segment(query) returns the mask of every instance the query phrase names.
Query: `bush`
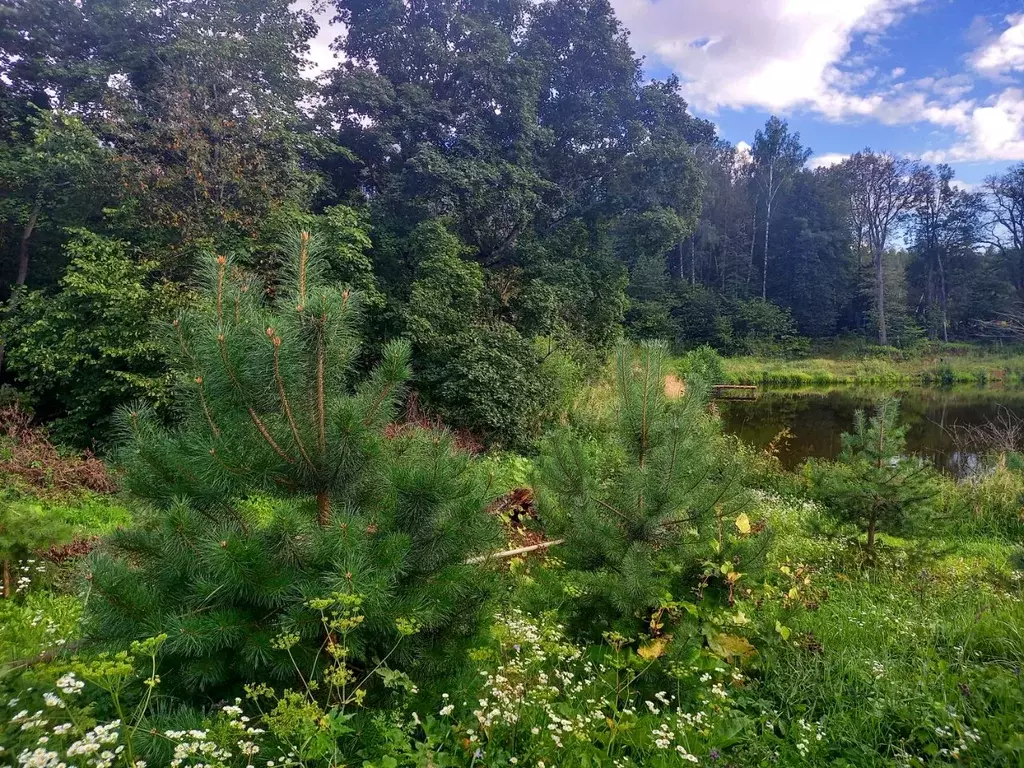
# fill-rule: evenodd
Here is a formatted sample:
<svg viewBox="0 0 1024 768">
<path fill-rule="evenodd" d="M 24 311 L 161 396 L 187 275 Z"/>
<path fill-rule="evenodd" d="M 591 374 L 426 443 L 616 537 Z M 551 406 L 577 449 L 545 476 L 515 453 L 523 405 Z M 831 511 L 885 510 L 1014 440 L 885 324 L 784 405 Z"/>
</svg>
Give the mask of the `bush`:
<svg viewBox="0 0 1024 768">
<path fill-rule="evenodd" d="M 463 258 L 464 245 L 439 222 L 428 222 L 417 229 L 412 239 L 421 258 L 407 310 L 407 329 L 419 367 L 415 382 L 427 407 L 437 412 L 449 425 L 465 428 L 506 447 L 527 447 L 539 434 L 546 414 L 550 414 L 564 396 L 564 386 L 549 387 L 553 382 L 534 343 L 506 321 L 487 317 L 483 310 L 484 273 L 480 265 Z"/>
<path fill-rule="evenodd" d="M 471 457 L 455 451 L 450 436 L 413 429 L 391 430 L 409 374 L 409 344 L 396 341 L 385 348 L 381 363 L 360 381 L 351 375 L 359 350 L 356 331 L 358 295 L 323 283 L 321 242 L 301 232 L 290 243 L 291 271 L 269 306 L 224 256 L 212 265 L 201 304 L 175 321 L 172 336 L 185 374 L 180 383 L 182 426 L 167 431 L 145 407 L 126 408 L 119 416 L 126 442 L 120 456 L 126 468 L 126 486 L 156 505 L 140 527 L 114 534 L 94 559 L 86 627 L 92 642 L 124 649 L 130 642 L 167 633 L 159 664 L 183 696 L 235 690 L 244 682 L 293 680 L 297 667 L 325 673 L 314 661 L 337 653 L 333 630 L 324 632 L 324 605 L 360 626 L 357 640 L 338 661 L 355 670 L 384 664 L 431 673 L 444 669 L 450 654 L 465 645 L 477 629 L 490 588 L 479 567 L 465 563 L 491 547 L 496 529 L 486 513 L 486 483 Z"/>
<path fill-rule="evenodd" d="M 66 247 L 71 261 L 55 295 L 38 290 L 24 294 L 15 313 L 7 318 L 4 330 L 8 350 L 5 363 L 43 415 L 56 419 L 55 432 L 63 441 L 86 446 L 103 435 L 117 406 L 139 397 L 161 402 L 167 390 L 166 357 L 150 321 L 169 316 L 180 301 L 177 288 L 154 277 L 155 263 L 136 259 L 127 244 L 79 229 Z"/>
<path fill-rule="evenodd" d="M 679 368 L 681 374 L 688 379 L 693 377 L 707 384 L 723 383 L 726 378 L 724 364 L 720 355 L 711 347 L 705 344 L 685 354 Z"/>
</svg>

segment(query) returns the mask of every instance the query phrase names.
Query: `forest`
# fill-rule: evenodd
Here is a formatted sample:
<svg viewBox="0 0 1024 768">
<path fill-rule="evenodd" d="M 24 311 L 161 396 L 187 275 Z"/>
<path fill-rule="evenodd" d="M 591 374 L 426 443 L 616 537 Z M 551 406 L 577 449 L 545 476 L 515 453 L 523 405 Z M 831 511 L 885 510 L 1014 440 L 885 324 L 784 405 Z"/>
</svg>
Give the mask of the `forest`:
<svg viewBox="0 0 1024 768">
<path fill-rule="evenodd" d="M 971 472 L 955 474 L 909 446 L 914 391 L 975 386 L 1003 404 L 1024 381 L 1024 163 L 976 185 L 960 184 L 953 169 L 869 147 L 831 166 L 816 168 L 795 124 L 773 116 L 748 141 L 733 145 L 690 109 L 679 78 L 649 79 L 609 0 L 321 0 L 304 9 L 287 0 L 0 0 L 0 765 L 12 768 L 586 766 L 1019 766 L 1024 764 L 1024 420 L 1009 406 L 981 423 L 942 425 Z M 725 429 L 723 387 L 878 386 L 829 454 L 783 463 L 788 428 L 756 446 Z M 314 66 L 312 41 L 332 18 L 334 64 Z"/>
</svg>

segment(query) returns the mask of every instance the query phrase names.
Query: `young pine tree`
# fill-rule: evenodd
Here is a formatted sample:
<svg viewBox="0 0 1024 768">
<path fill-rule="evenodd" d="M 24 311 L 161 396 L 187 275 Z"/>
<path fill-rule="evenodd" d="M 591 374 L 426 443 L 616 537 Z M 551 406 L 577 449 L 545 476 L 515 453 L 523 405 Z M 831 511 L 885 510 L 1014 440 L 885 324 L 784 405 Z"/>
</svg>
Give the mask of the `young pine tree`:
<svg viewBox="0 0 1024 768">
<path fill-rule="evenodd" d="M 900 404 L 898 399 L 884 399 L 877 404 L 874 415 L 868 418 L 863 410 L 856 413 L 853 432 L 842 435 L 842 451 L 836 462 L 810 462 L 807 469 L 813 494 L 834 513 L 840 521 L 854 524 L 866 533 L 866 544 L 869 555 L 874 553 L 876 537 L 879 532 L 895 533 L 926 507 L 935 494 L 935 473 L 925 460 L 905 455 L 906 427 L 900 423 Z"/>
<path fill-rule="evenodd" d="M 402 341 L 387 345 L 379 365 L 359 381 L 352 367 L 358 355 L 358 295 L 323 281 L 324 250 L 316 238 L 300 232 L 289 243 L 290 270 L 271 300 L 224 256 L 211 264 L 202 302 L 175 321 L 169 341 L 182 372 L 180 426 L 168 430 L 142 405 L 121 412 L 127 488 L 152 503 L 153 510 L 137 528 L 115 534 L 93 561 L 87 632 L 95 641 L 118 648 L 136 639 L 167 633 L 161 660 L 166 679 L 182 691 L 218 693 L 252 680 L 296 682 L 296 673 L 325 668 L 336 638 L 325 638 L 322 617 L 309 603 L 340 602 L 353 612 L 344 663 L 366 670 L 379 663 L 428 673 L 475 634 L 489 590 L 489 579 L 465 560 L 489 550 L 494 532 L 486 510 L 486 486 L 470 457 L 457 452 L 447 434 L 392 429 L 409 371 L 409 346 Z"/>
<path fill-rule="evenodd" d="M 665 344 L 646 341 L 636 357 L 631 347 L 622 346 L 617 361 L 616 431 L 610 455 L 598 455 L 590 442 L 567 433 L 553 439 L 539 462 L 538 493 L 541 514 L 554 535 L 566 539 L 555 554 L 565 562 L 566 578 L 576 595 L 574 620 L 591 631 L 614 627 L 629 633 L 648 623 L 654 613 L 668 602 L 691 599 L 705 562 L 723 563 L 738 522 L 751 533 L 739 511 L 745 502 L 740 467 L 731 455 L 697 382 L 688 383 L 688 392 L 673 400 L 665 392 Z"/>
</svg>

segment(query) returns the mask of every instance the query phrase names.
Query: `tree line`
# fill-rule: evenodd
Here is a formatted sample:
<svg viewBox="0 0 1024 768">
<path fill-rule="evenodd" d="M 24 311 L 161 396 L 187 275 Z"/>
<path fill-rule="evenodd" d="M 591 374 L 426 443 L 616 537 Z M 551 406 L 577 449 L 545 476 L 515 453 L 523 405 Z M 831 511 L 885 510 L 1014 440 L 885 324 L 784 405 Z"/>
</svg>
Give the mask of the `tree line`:
<svg viewBox="0 0 1024 768">
<path fill-rule="evenodd" d="M 0 275 L 5 303 L 2 376 L 77 443 L 100 437 L 114 405 L 141 396 L 172 412 L 169 369 L 148 320 L 169 317 L 190 302 L 208 255 L 224 255 L 268 297 L 281 290 L 283 242 L 298 224 L 324 247 L 329 280 L 355 288 L 363 307 L 367 347 L 357 365 L 368 366 L 394 338 L 411 343 L 414 387 L 425 406 L 451 424 L 510 445 L 535 435 L 621 335 L 669 340 L 678 350 L 708 344 L 724 352 L 775 353 L 797 350 L 809 339 L 856 333 L 892 345 L 971 338 L 1024 300 L 1024 165 L 973 191 L 956 185 L 952 170 L 866 150 L 833 168 L 808 170 L 810 151 L 784 121 L 772 117 L 745 151 L 718 138 L 712 123 L 691 115 L 678 79 L 649 80 L 608 0 L 332 0 L 327 4 L 343 30 L 333 45 L 337 65 L 316 77 L 307 76 L 316 19 L 285 0 L 4 0 L 0 6 Z"/>
</svg>

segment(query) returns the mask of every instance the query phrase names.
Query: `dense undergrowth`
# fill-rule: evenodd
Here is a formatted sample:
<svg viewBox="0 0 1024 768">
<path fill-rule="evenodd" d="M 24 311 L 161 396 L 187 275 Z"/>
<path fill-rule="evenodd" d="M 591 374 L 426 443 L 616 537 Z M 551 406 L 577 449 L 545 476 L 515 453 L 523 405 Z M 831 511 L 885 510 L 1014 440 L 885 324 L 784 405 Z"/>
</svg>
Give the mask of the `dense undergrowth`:
<svg viewBox="0 0 1024 768">
<path fill-rule="evenodd" d="M 990 458 L 978 474 L 958 483 L 904 453 L 896 401 L 860 416 L 837 462 L 811 462 L 799 473 L 784 472 L 776 457 L 728 438 L 704 391 L 719 375 L 720 360 L 703 350 L 674 363 L 661 343 L 626 346 L 533 454 L 475 455 L 438 425 L 400 409 L 408 349 L 389 347 L 378 367 L 360 374 L 354 293 L 337 294 L 317 276 L 314 241 L 296 240 L 297 267 L 272 306 L 252 296 L 223 258 L 211 268 L 205 299 L 176 320 L 171 337 L 181 355 L 179 418 L 170 426 L 138 405 L 123 410 L 116 468 L 59 450 L 22 420 L 2 438 L 0 552 L 13 577 L 0 613 L 0 765 L 43 767 L 284 766 L 382 768 L 452 766 L 1019 766 L 1023 758 L 1024 656 L 1024 472 L 1012 450 Z"/>
<path fill-rule="evenodd" d="M 184 707 L 167 672 L 154 665 L 167 641 L 165 634 L 111 657 L 80 645 L 82 607 L 92 598 L 80 559 L 36 553 L 16 565 L 28 581 L 11 598 L 0 602 L 0 707 L 7 725 L 0 731 L 0 764 L 21 765 L 251 765 L 475 766 L 492 765 L 671 765 L 754 766 L 1019 765 L 1024 746 L 1018 714 L 1024 702 L 1024 588 L 1019 547 L 1024 476 L 1002 464 L 966 485 L 944 480 L 930 520 L 901 537 L 883 536 L 870 559 L 855 529 L 838 525 L 827 507 L 808 498 L 804 478 L 780 472 L 771 456 L 741 452 L 751 492 L 743 515 L 713 516 L 725 542 L 741 546 L 772 532 L 737 574 L 733 601 L 714 596 L 714 576 L 698 574 L 689 587 L 644 622 L 581 634 L 561 618 L 582 586 L 557 546 L 544 558 L 513 558 L 491 606 L 493 620 L 447 679 L 419 681 L 379 668 L 368 686 L 388 692 L 373 704 L 352 693 L 343 708 L 324 706 L 316 690 L 256 684 L 232 696 Z M 125 521 L 121 498 L 90 493 L 53 499 L 47 488 L 18 492 L 52 509 L 76 509 L 95 533 Z M 481 462 L 498 493 L 532 476 L 532 460 L 504 454 Z M 358 633 L 359 606 L 323 604 L 324 623 Z"/>
</svg>

